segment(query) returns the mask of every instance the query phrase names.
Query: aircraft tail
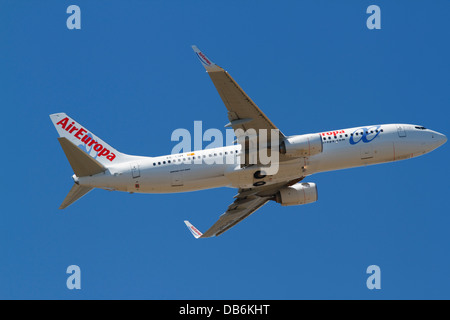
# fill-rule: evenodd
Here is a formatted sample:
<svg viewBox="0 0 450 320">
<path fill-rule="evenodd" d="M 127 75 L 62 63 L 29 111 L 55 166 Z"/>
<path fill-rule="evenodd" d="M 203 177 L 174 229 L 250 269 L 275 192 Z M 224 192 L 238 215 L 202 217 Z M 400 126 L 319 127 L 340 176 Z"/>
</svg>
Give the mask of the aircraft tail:
<svg viewBox="0 0 450 320">
<path fill-rule="evenodd" d="M 91 176 L 105 171 L 111 165 L 117 163 L 131 160 L 136 157 L 121 153 L 115 149 L 64 113 L 58 113 L 49 115 L 60 137 L 58 139 L 63 150 L 76 176 L 79 177 Z M 93 189 L 93 187 L 83 186 L 76 183 L 72 188 L 59 208 L 64 209 L 82 197 Z"/>
<path fill-rule="evenodd" d="M 68 194 L 59 208 L 60 209 L 64 209 L 85 195 L 93 189 L 95 189 L 93 187 L 83 186 L 77 185 L 79 184 L 74 184 Z"/>
<path fill-rule="evenodd" d="M 106 167 L 115 163 L 129 160 L 132 157 L 119 152 L 87 129 L 68 116 L 64 113 L 58 113 L 49 115 L 60 137 L 58 139 L 75 173 L 79 177 L 98 173 L 104 171 Z"/>
</svg>

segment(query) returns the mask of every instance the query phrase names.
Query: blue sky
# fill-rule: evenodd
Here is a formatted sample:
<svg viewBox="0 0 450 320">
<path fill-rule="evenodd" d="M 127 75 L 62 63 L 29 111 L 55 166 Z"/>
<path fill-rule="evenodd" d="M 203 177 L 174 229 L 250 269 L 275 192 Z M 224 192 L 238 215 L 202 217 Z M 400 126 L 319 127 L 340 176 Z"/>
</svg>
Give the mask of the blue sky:
<svg viewBox="0 0 450 320">
<path fill-rule="evenodd" d="M 95 190 L 63 212 L 57 209 L 72 185 L 70 167 L 58 143 L 57 134 L 47 115 L 64 111 L 123 153 L 153 156 L 170 153 L 176 142 L 170 141 L 172 131 L 180 127 L 192 130 L 195 119 L 203 121 L 203 128 L 222 128 L 228 121 L 223 103 L 190 46 L 194 43 L 219 65 L 225 68 L 274 123 L 287 135 L 317 132 L 378 123 L 416 123 L 449 135 L 449 1 L 210 1 L 2 1 L 0 5 L 0 88 L 3 133 L 0 240 L 0 299 L 449 299 L 450 269 L 448 159 L 450 155 L 448 144 L 422 157 L 394 163 L 319 174 L 307 179 L 318 184 L 319 202 L 305 206 L 283 207 L 271 202 L 236 227 L 216 239 L 194 240 L 182 221 L 188 219 L 203 231 L 213 224 L 232 201 L 236 190 L 226 188 L 181 194 L 145 195 Z M 66 267 L 77 264 L 81 269 L 82 290 L 66 289 Z M 377 264 L 381 269 L 381 290 L 366 289 L 366 267 Z M 67 7 L 73 3 L 81 7 L 81 30 L 66 29 Z M 366 8 L 373 3 L 381 7 L 381 30 L 368 30 Z"/>
</svg>

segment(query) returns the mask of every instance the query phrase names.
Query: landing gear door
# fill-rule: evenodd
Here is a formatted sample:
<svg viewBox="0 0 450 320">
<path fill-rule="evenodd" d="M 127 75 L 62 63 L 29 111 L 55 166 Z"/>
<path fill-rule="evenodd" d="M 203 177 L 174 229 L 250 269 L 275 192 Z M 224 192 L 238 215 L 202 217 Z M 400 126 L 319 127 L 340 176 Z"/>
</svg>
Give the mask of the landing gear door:
<svg viewBox="0 0 450 320">
<path fill-rule="evenodd" d="M 397 126 L 397 129 L 399 137 L 406 137 L 406 132 L 404 128 L 402 127 L 404 126 L 399 126 L 401 125 Z"/>
<path fill-rule="evenodd" d="M 137 163 L 132 163 L 130 164 L 132 177 L 133 179 L 138 178 L 140 177 L 140 173 L 139 164 Z"/>
</svg>

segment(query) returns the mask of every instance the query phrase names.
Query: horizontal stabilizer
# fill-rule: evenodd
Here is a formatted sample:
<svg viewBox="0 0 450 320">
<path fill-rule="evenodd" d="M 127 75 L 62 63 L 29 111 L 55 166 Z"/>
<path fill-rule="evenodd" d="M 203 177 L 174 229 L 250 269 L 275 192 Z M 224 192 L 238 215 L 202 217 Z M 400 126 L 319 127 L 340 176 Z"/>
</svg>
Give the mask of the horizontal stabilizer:
<svg viewBox="0 0 450 320">
<path fill-rule="evenodd" d="M 63 137 L 59 137 L 58 139 L 65 154 L 76 176 L 80 177 L 89 176 L 100 173 L 106 170 L 104 166 L 90 156 L 71 142 L 67 138 Z"/>
<path fill-rule="evenodd" d="M 64 200 L 59 209 L 64 209 L 85 195 L 93 189 L 93 187 L 83 186 L 77 185 L 79 184 L 74 184 L 73 186 Z"/>
</svg>

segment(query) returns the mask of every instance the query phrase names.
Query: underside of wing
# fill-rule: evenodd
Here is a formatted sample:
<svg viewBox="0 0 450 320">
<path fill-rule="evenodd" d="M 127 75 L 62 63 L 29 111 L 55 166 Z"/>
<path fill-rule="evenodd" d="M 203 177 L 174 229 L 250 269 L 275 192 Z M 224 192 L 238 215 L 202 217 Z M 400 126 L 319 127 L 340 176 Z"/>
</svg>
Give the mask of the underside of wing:
<svg viewBox="0 0 450 320">
<path fill-rule="evenodd" d="M 231 75 L 222 68 L 218 66 L 195 46 L 192 47 L 204 66 L 219 94 L 228 111 L 228 115 L 229 123 L 224 127 L 232 127 L 239 142 L 244 145 L 245 151 L 249 148 L 244 139 L 249 137 L 256 136 L 256 143 L 259 148 L 261 136 L 264 140 L 264 144 L 269 148 L 273 144 L 277 146 L 286 138 L 281 132 L 261 110 L 244 91 L 231 76 Z M 284 160 L 281 155 L 280 161 Z M 272 141 L 274 137 L 277 141 Z"/>
<path fill-rule="evenodd" d="M 230 205 L 225 213 L 220 216 L 219 220 L 202 235 L 202 238 L 210 237 L 214 236 L 218 236 L 234 226 L 249 216 L 265 204 L 269 200 L 266 198 L 255 196 L 249 196 L 251 197 L 237 199 Z"/>
<path fill-rule="evenodd" d="M 238 194 L 235 196 L 236 200 L 230 205 L 225 213 L 221 215 L 217 222 L 204 233 L 202 233 L 188 221 L 184 221 L 189 229 L 196 238 L 206 238 L 220 235 L 251 215 L 273 198 L 280 188 L 297 183 L 300 179 L 257 188 L 240 189 Z"/>
<path fill-rule="evenodd" d="M 244 131 L 250 129 L 261 130 L 259 129 L 274 130 L 278 130 L 281 137 L 285 137 L 271 121 L 247 95 L 231 76 L 223 68 L 222 71 L 207 72 L 209 75 L 218 92 L 228 111 L 228 118 L 230 122 L 227 126 L 231 126 L 235 130 L 240 129 Z"/>
</svg>

